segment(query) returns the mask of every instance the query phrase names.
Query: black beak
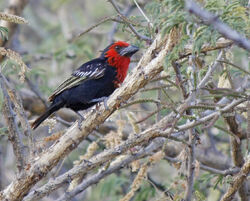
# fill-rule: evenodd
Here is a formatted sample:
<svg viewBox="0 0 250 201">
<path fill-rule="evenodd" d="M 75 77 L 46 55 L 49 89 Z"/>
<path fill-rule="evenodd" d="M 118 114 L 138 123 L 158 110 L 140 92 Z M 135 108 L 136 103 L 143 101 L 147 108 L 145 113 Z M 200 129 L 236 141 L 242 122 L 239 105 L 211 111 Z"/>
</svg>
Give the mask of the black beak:
<svg viewBox="0 0 250 201">
<path fill-rule="evenodd" d="M 129 45 L 129 46 L 124 48 L 120 51 L 120 55 L 123 56 L 131 57 L 131 56 L 139 50 L 139 48 L 133 45 Z"/>
</svg>

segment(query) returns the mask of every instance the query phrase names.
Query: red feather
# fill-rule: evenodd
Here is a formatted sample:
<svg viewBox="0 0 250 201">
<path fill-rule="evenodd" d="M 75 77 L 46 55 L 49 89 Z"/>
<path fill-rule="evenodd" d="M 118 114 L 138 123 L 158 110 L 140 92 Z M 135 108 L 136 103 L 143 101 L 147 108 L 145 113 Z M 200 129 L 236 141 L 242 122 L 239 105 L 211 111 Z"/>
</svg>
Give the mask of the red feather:
<svg viewBox="0 0 250 201">
<path fill-rule="evenodd" d="M 122 56 L 118 54 L 115 48 L 116 46 L 127 47 L 129 46 L 129 44 L 125 42 L 121 41 L 118 41 L 112 45 L 106 53 L 105 57 L 107 57 L 109 65 L 113 66 L 117 68 L 117 72 L 118 84 L 122 83 L 124 80 L 127 74 L 128 69 L 130 62 L 130 58 L 126 56 Z"/>
</svg>

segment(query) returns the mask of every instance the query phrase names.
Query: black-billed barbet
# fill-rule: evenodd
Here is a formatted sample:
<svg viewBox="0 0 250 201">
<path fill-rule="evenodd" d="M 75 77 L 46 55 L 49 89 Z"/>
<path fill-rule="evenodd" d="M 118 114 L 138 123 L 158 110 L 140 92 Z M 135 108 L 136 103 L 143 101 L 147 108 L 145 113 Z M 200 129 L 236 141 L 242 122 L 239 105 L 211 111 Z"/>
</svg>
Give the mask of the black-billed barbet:
<svg viewBox="0 0 250 201">
<path fill-rule="evenodd" d="M 105 48 L 99 58 L 94 59 L 82 65 L 76 70 L 72 73 L 70 77 L 59 86 L 49 98 L 49 101 L 52 102 L 46 112 L 36 119 L 31 125 L 33 129 L 37 128 L 39 125 L 53 113 L 63 107 L 69 108 L 77 112 L 89 108 L 99 102 L 106 100 L 107 97 L 112 94 L 117 87 L 123 82 L 127 74 L 128 69 L 130 62 L 130 57 L 139 50 L 139 48 L 122 41 L 117 41 Z"/>
</svg>

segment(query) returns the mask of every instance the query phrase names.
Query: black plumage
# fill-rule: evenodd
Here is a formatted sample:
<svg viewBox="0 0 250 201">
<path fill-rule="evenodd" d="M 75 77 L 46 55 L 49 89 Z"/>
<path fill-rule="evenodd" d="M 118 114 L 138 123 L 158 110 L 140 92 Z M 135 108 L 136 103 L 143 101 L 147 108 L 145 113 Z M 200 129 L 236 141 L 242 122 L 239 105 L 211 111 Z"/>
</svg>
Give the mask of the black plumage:
<svg viewBox="0 0 250 201">
<path fill-rule="evenodd" d="M 84 110 L 90 107 L 112 94 L 118 85 L 116 84 L 121 82 L 118 75 L 120 69 L 126 69 L 120 72 L 125 73 L 123 72 L 127 73 L 127 69 L 130 61 L 129 57 L 133 55 L 139 49 L 124 42 L 119 42 L 119 45 L 113 44 L 107 47 L 103 52 L 99 58 L 90 61 L 84 64 L 74 71 L 70 77 L 59 86 L 49 98 L 49 101 L 52 102 L 50 106 L 46 111 L 46 112 L 36 119 L 31 125 L 33 129 L 37 128 L 41 123 L 53 113 L 63 107 L 70 108 L 76 112 L 80 110 Z M 120 64 L 116 66 L 115 65 L 111 66 L 109 62 L 114 62 L 112 61 L 116 61 Z M 110 49 L 112 51 L 108 53 L 108 57 L 107 54 Z M 117 51 L 119 48 L 119 52 Z M 111 59 L 110 61 L 107 59 Z M 123 52 L 120 54 L 118 53 Z"/>
</svg>

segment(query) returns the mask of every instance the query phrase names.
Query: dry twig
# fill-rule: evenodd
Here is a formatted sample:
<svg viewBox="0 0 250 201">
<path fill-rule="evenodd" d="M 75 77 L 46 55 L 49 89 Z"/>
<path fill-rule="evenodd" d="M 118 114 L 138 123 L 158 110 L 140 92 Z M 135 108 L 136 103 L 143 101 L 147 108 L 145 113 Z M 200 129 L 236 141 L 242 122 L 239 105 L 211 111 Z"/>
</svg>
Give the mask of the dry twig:
<svg viewBox="0 0 250 201">
<path fill-rule="evenodd" d="M 117 12 L 121 18 L 128 26 L 138 39 L 146 41 L 151 43 L 152 41 L 152 39 L 137 32 L 136 30 L 126 17 L 122 14 L 120 10 L 116 4 L 113 0 L 108 0 L 112 5 Z"/>
<path fill-rule="evenodd" d="M 5 100 L 4 113 L 3 111 L 8 126 L 9 132 L 9 139 L 12 144 L 15 156 L 16 156 L 17 162 L 17 167 L 20 173 L 22 169 L 23 170 L 26 160 L 25 161 L 24 150 L 24 146 L 21 139 L 22 139 L 22 135 L 23 135 L 19 129 L 17 120 L 16 116 L 16 112 L 14 110 L 12 106 L 13 104 L 7 88 L 5 79 L 6 79 L 2 74 L 1 72 L 0 75 L 0 83 L 3 93 Z"/>
<path fill-rule="evenodd" d="M 0 12 L 0 20 L 4 20 L 10 22 L 20 24 L 27 24 L 28 22 L 28 21 L 21 17 L 14 15 L 6 13 Z"/>
</svg>

